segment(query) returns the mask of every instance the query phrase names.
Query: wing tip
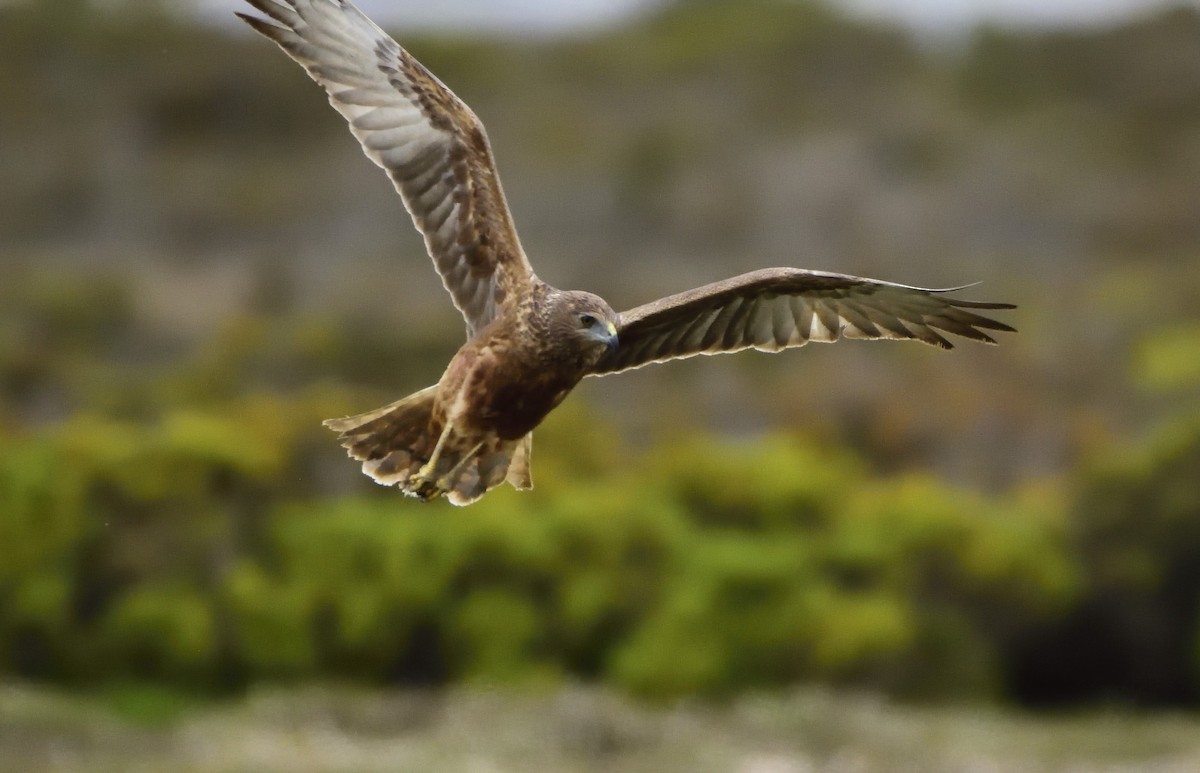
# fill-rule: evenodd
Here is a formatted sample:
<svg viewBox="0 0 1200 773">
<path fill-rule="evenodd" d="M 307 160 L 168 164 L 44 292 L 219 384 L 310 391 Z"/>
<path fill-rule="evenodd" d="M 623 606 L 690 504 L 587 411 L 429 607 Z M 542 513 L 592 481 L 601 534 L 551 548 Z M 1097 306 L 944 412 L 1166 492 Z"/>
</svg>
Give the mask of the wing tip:
<svg viewBox="0 0 1200 773">
<path fill-rule="evenodd" d="M 291 31 L 288 28 L 272 20 L 236 11 L 233 13 L 256 32 L 272 40 L 278 40 L 279 33 Z"/>
<path fill-rule="evenodd" d="M 959 320 L 967 325 L 974 335 L 964 336 L 984 343 L 996 344 L 995 339 L 983 332 L 980 328 L 988 330 L 1009 333 L 1017 333 L 1018 329 L 1006 323 L 987 316 L 963 311 L 964 319 Z M 956 309 L 967 309 L 997 311 L 1008 311 L 1018 308 L 1017 304 L 1002 302 L 986 302 L 948 298 L 944 301 L 950 306 Z M 981 283 L 975 283 L 965 287 L 972 287 Z M 949 292 L 953 290 L 939 291 L 934 292 Z"/>
</svg>

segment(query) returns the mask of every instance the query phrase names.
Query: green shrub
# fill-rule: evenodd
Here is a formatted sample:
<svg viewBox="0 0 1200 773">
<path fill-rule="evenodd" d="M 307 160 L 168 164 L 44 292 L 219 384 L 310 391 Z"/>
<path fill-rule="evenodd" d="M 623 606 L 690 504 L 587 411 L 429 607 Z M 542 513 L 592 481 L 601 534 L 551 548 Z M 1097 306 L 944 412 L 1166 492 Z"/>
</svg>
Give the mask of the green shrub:
<svg viewBox="0 0 1200 773">
<path fill-rule="evenodd" d="M 413 503 L 363 482 L 366 494 L 314 501 L 296 481 L 309 475 L 321 416 L 337 414 L 338 394 L 294 398 L 245 397 L 214 410 L 178 409 L 149 424 L 80 418 L 35 438 L 3 440 L 14 450 L 0 460 L 0 533 L 8 537 L 15 558 L 0 571 L 0 656 L 8 672 L 69 680 L 137 679 L 172 685 L 234 687 L 248 680 L 338 677 L 368 682 L 441 683 L 452 680 L 511 681 L 569 676 L 611 680 L 643 695 L 720 694 L 810 680 L 868 685 L 904 694 L 993 695 L 1004 649 L 1012 636 L 1063 610 L 1079 586 L 1063 520 L 1048 505 L 960 492 L 923 476 L 874 479 L 851 453 L 802 436 L 777 435 L 747 443 L 683 437 L 649 452 L 643 463 L 624 454 L 581 412 L 566 411 L 538 441 L 549 482 L 529 494 L 500 490 L 469 510 Z"/>
<path fill-rule="evenodd" d="M 1017 697 L 1033 703 L 1081 702 L 1119 694 L 1129 700 L 1158 704 L 1185 704 L 1200 700 L 1200 665 L 1193 645 L 1200 636 L 1200 415 L 1183 416 L 1156 434 L 1141 449 L 1108 449 L 1088 462 L 1079 475 L 1069 508 L 1074 540 L 1085 579 L 1077 604 L 1059 619 L 1037 631 L 1014 654 L 1009 680 Z"/>
<path fill-rule="evenodd" d="M 181 587 L 147 585 L 138 587 L 114 600 L 103 620 L 96 642 L 108 651 L 105 676 L 191 685 L 205 684 L 212 678 L 218 661 L 216 624 L 210 598 L 196 591 Z"/>
<path fill-rule="evenodd" d="M 232 632 L 233 658 L 248 676 L 261 679 L 282 680 L 310 677 L 319 670 L 312 626 L 316 607 L 311 589 L 297 584 L 287 584 L 267 575 L 260 566 L 247 560 L 232 569 L 225 577 L 220 596 L 220 607 Z"/>
</svg>

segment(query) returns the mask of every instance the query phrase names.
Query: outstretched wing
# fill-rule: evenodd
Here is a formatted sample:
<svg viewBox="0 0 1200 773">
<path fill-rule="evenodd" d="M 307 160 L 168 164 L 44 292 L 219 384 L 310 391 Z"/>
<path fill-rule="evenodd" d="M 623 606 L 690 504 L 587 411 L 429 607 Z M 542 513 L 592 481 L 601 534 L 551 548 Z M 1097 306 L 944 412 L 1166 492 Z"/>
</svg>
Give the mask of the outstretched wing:
<svg viewBox="0 0 1200 773">
<path fill-rule="evenodd" d="M 843 338 L 915 339 L 947 349 L 953 346 L 941 333 L 945 332 L 988 343 L 996 342 L 982 330 L 1015 331 L 1009 326 L 967 309 L 1014 309 L 1014 305 L 957 300 L 943 294 L 964 288 L 934 291 L 846 275 L 790 268 L 775 268 L 756 271 L 670 296 L 620 314 L 617 348 L 603 357 L 592 370 L 593 376 L 617 372 L 667 360 L 753 348 L 773 352 L 814 342 L 831 342 Z"/>
<path fill-rule="evenodd" d="M 518 240 L 500 184 L 484 128 L 474 112 L 348 0 L 246 0 L 269 19 L 237 14 L 257 31 L 275 42 L 325 89 L 333 106 L 345 117 L 368 157 L 387 171 L 420 233 L 449 293 L 474 332 L 515 301 L 528 288 L 533 274 Z"/>
</svg>

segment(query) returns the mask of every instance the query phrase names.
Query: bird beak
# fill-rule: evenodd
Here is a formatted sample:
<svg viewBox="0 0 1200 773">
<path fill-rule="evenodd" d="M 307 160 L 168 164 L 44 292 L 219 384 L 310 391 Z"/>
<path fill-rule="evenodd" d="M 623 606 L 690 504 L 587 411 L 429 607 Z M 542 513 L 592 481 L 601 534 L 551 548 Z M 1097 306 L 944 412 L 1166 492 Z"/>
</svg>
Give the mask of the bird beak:
<svg viewBox="0 0 1200 773">
<path fill-rule="evenodd" d="M 619 342 L 617 330 L 614 324 L 606 321 L 605 324 L 605 335 L 600 338 L 610 352 L 617 349 Z"/>
</svg>

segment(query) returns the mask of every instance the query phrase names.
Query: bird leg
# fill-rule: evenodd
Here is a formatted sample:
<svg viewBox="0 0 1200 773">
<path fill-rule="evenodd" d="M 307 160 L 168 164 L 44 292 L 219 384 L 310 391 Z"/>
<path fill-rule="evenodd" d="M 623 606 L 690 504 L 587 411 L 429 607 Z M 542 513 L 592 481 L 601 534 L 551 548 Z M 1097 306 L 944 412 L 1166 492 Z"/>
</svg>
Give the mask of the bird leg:
<svg viewBox="0 0 1200 773">
<path fill-rule="evenodd" d="M 450 490 L 443 484 L 452 483 L 461 471 L 475 456 L 484 445 L 486 441 L 480 441 L 466 454 L 461 459 L 451 470 L 437 480 L 437 485 L 439 490 L 446 491 Z"/>
<path fill-rule="evenodd" d="M 435 484 L 433 478 L 444 447 L 452 432 L 452 425 L 448 420 L 443 430 L 437 441 L 428 461 L 414 474 L 406 481 L 405 491 L 425 501 L 433 499 L 443 493 Z"/>
</svg>

